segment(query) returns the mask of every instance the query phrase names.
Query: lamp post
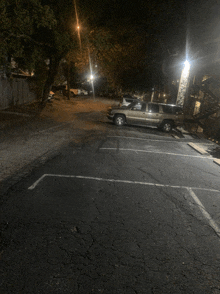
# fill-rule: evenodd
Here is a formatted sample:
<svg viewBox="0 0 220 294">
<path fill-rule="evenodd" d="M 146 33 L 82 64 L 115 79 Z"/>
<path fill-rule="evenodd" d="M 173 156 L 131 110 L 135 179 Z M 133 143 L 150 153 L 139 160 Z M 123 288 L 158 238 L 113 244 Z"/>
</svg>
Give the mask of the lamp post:
<svg viewBox="0 0 220 294">
<path fill-rule="evenodd" d="M 79 20 L 77 11 L 76 0 L 74 0 L 74 4 L 75 10 L 76 19 L 77 23 L 76 26 L 78 33 L 79 43 L 80 49 L 81 51 L 81 42 L 80 29 Z"/>
<path fill-rule="evenodd" d="M 94 85 L 94 76 L 92 73 L 90 76 L 90 80 L 92 88 L 93 95 L 93 99 L 95 99 Z"/>
<path fill-rule="evenodd" d="M 80 32 L 81 26 L 80 28 L 79 24 L 77 24 L 77 31 L 79 43 L 80 51 L 82 51 L 81 37 Z"/>
<path fill-rule="evenodd" d="M 86 46 L 88 50 L 88 57 L 89 61 L 90 75 L 88 79 L 87 79 L 91 84 L 93 94 L 93 98 L 95 99 L 94 82 L 95 77 L 94 77 L 93 73 L 93 69 L 91 57 L 90 50 L 90 45 L 89 43 L 87 29 L 84 28 L 84 30 L 86 33 L 84 37 L 86 40 Z M 76 11 L 77 24 L 76 29 L 77 27 L 79 43 L 81 54 L 83 54 L 82 49 L 82 44 L 81 39 L 80 30 L 82 30 L 82 28 L 79 24 L 77 13 Z M 76 8 L 76 3 L 75 5 L 75 10 Z M 74 0 L 74 4 L 75 2 L 75 0 Z M 94 66 L 97 67 L 97 65 Z"/>
<path fill-rule="evenodd" d="M 179 85 L 179 88 L 177 97 L 176 104 L 180 106 L 183 106 L 187 90 L 188 86 L 188 83 L 190 71 L 190 63 L 186 60 L 184 64 L 184 68 L 183 68 Z"/>
</svg>

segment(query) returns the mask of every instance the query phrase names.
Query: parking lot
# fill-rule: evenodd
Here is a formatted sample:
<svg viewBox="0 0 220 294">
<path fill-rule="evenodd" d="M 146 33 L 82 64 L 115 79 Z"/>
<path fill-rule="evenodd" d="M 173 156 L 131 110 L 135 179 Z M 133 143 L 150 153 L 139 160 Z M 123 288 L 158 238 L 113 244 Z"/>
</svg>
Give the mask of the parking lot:
<svg viewBox="0 0 220 294">
<path fill-rule="evenodd" d="M 105 158 L 106 167 L 102 167 L 101 169 L 97 169 L 97 176 L 95 176 L 96 171 L 93 171 L 90 176 L 86 170 L 85 175 L 69 174 L 43 174 L 34 184 L 29 187 L 29 190 L 35 189 L 40 182 L 49 178 L 62 178 L 91 180 L 100 182 L 125 183 L 132 185 L 139 185 L 168 188 L 172 189 L 189 191 L 188 192 L 192 199 L 206 218 L 208 214 L 196 194 L 212 193 L 217 202 L 219 195 L 219 168 L 213 162 L 213 157 L 206 155 L 201 155 L 188 146 L 189 141 L 184 139 L 175 139 L 171 136 L 163 136 L 151 135 L 138 137 L 135 132 L 135 136 L 130 135 L 123 130 L 119 130 L 122 135 L 113 134 L 109 134 L 103 141 L 96 143 L 100 145 L 93 147 L 98 155 Z M 111 160 L 106 161 L 109 156 L 116 157 L 119 162 L 123 161 L 122 170 L 118 169 L 119 173 L 111 179 L 112 169 L 106 166 L 111 166 Z M 207 175 L 210 168 L 216 170 L 216 176 L 211 179 Z M 133 167 L 136 173 L 129 177 L 127 175 Z M 210 224 L 215 222 L 208 217 Z M 218 232 L 217 224 L 214 229 Z M 197 141 L 192 138 L 190 142 Z M 210 144 L 207 141 L 203 144 Z M 100 170 L 102 176 L 100 178 Z"/>
<path fill-rule="evenodd" d="M 188 136 L 181 138 L 152 129 L 126 126 L 120 129 L 104 120 L 107 127 L 106 131 L 91 140 L 86 140 L 82 143 L 71 142 L 63 147 L 55 158 L 35 169 L 28 177 L 21 181 L 9 191 L 7 201 L 2 208 L 2 222 L 5 227 L 3 232 L 4 248 L 2 252 L 3 270 L 3 293 L 91 293 L 220 293 L 219 270 L 220 206 L 219 166 L 214 163 L 210 155 L 201 155 L 189 146 L 189 142 L 198 142 L 195 138 Z M 202 144 L 211 144 L 207 140 Z"/>
</svg>

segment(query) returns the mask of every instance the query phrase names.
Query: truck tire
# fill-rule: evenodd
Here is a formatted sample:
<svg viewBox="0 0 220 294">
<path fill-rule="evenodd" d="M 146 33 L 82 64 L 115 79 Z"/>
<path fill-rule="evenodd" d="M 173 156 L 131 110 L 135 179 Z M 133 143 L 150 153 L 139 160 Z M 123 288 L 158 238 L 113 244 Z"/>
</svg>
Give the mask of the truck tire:
<svg viewBox="0 0 220 294">
<path fill-rule="evenodd" d="M 117 114 L 119 115 L 117 115 L 114 117 L 114 121 L 115 125 L 119 126 L 123 126 L 125 123 L 125 116 L 123 115 Z"/>
<path fill-rule="evenodd" d="M 163 121 L 159 127 L 159 129 L 163 131 L 163 132 L 167 132 L 167 133 L 171 131 L 173 127 L 173 122 L 171 121 Z"/>
</svg>

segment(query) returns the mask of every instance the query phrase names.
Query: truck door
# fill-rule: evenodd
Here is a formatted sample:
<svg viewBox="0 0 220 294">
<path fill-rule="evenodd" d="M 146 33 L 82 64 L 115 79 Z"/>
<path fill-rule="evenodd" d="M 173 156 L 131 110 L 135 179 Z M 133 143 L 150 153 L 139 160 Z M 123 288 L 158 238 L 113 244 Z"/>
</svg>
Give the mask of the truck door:
<svg viewBox="0 0 220 294">
<path fill-rule="evenodd" d="M 147 111 L 146 116 L 146 124 L 151 125 L 153 125 L 158 126 L 160 122 L 160 112 L 159 105 L 157 104 L 152 103 L 148 103 Z"/>
<path fill-rule="evenodd" d="M 131 124 L 145 124 L 146 112 L 146 103 L 142 102 L 138 102 L 134 104 L 133 104 L 131 108 L 128 111 L 126 117 L 128 123 Z"/>
</svg>

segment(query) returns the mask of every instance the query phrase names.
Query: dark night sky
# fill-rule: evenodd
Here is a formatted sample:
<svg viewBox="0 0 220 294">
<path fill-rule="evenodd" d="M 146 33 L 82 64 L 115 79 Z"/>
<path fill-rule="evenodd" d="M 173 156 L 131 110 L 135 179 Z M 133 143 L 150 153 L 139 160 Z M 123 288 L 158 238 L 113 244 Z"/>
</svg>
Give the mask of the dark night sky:
<svg viewBox="0 0 220 294">
<path fill-rule="evenodd" d="M 88 19 L 91 26 L 101 26 L 113 28 L 117 28 L 121 26 L 128 27 L 131 25 L 143 28 L 150 34 L 156 34 L 162 36 L 166 39 L 173 35 L 174 37 L 178 35 L 177 32 L 185 32 L 186 20 L 186 5 L 187 1 L 177 0 L 178 1 L 166 0 L 150 0 L 152 1 L 140 0 L 133 1 L 125 0 L 97 0 L 93 1 L 83 0 L 79 2 L 80 6 L 80 10 L 83 14 L 83 18 Z"/>
<path fill-rule="evenodd" d="M 153 0 L 149 1 L 145 0 L 96 0 L 92 1 L 88 0 L 82 0 L 78 3 L 82 19 L 86 19 L 91 27 L 107 27 L 117 31 L 121 28 L 128 29 L 132 26 L 138 31 L 143 32 L 159 40 L 159 47 L 155 49 L 155 43 L 152 41 L 152 48 L 146 48 L 146 50 L 163 50 L 163 56 L 158 56 L 158 62 L 162 63 L 162 67 L 165 74 L 169 74 L 168 67 L 173 66 L 173 72 L 178 75 L 182 64 L 187 54 L 196 68 L 202 68 L 206 67 L 207 63 L 216 63 L 219 58 L 218 54 L 220 47 L 220 22 L 219 18 L 220 12 L 220 0 L 160 0 Z"/>
</svg>

